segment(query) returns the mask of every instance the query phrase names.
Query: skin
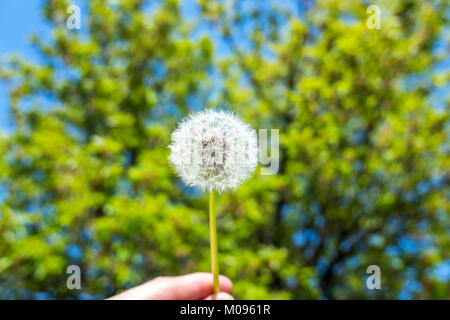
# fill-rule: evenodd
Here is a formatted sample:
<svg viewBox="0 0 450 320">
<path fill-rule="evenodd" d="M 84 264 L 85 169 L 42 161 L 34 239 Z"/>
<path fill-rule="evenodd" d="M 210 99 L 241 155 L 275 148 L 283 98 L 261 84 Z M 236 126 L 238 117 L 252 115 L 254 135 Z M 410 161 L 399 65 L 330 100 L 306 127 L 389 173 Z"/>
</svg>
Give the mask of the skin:
<svg viewBox="0 0 450 320">
<path fill-rule="evenodd" d="M 145 283 L 135 287 L 109 298 L 109 300 L 235 300 L 231 295 L 232 287 L 232 283 L 230 279 L 222 275 L 219 276 L 220 292 L 215 295 L 212 294 L 213 286 L 213 278 L 211 273 L 205 273 L 199 272 L 180 276 L 170 277 L 158 277 Z"/>
</svg>

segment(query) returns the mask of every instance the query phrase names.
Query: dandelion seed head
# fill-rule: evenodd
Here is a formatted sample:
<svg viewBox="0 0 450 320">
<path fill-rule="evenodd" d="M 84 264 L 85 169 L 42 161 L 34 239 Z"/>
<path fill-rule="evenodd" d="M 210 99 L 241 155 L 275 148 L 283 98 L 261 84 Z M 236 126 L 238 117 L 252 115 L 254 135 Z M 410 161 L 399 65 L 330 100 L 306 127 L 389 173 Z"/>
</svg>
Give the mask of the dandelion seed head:
<svg viewBox="0 0 450 320">
<path fill-rule="evenodd" d="M 186 185 L 199 187 L 203 190 L 216 190 L 220 192 L 228 190 L 234 190 L 246 179 L 251 175 L 257 165 L 257 158 L 258 150 L 257 145 L 256 132 L 233 113 L 224 111 L 216 111 L 209 109 L 204 111 L 193 113 L 181 122 L 176 130 L 172 133 L 170 149 L 170 161 Z"/>
</svg>

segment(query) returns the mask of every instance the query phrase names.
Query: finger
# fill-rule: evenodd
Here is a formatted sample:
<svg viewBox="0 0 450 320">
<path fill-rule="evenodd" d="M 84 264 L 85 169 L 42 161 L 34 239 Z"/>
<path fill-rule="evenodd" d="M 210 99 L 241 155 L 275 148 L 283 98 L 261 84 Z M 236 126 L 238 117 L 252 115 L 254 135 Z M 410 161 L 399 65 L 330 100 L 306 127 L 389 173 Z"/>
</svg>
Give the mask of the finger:
<svg viewBox="0 0 450 320">
<path fill-rule="evenodd" d="M 144 297 L 139 299 L 181 300 L 194 300 L 203 299 L 212 294 L 213 286 L 213 277 L 211 273 L 201 273 L 200 272 L 181 276 L 173 277 L 164 277 L 155 279 L 144 284 L 139 289 Z M 232 293 L 232 283 L 230 279 L 220 274 L 219 279 L 220 292 Z"/>
<path fill-rule="evenodd" d="M 188 300 L 193 300 L 202 299 L 211 294 L 213 290 L 213 277 L 211 273 L 195 273 L 176 277 L 167 278 L 163 285 L 164 289 L 158 292 L 156 299 L 181 300 L 185 299 Z M 224 276 L 219 276 L 219 283 L 220 291 L 231 293 L 232 287 L 231 280 Z"/>
<path fill-rule="evenodd" d="M 210 295 L 206 298 L 204 299 L 207 300 L 235 300 L 233 296 L 232 297 L 229 293 L 223 292 L 219 292 L 218 294 Z"/>
</svg>

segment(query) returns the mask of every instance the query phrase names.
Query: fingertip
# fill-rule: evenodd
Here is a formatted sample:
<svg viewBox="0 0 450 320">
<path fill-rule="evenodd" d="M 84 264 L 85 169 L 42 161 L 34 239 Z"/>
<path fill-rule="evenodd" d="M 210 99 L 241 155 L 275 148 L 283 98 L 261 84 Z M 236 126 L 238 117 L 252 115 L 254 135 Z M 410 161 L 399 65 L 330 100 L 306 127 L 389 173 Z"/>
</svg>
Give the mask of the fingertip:
<svg viewBox="0 0 450 320">
<path fill-rule="evenodd" d="M 223 275 L 219 275 L 219 281 L 220 291 L 223 292 L 231 293 L 232 291 L 232 281 L 227 277 Z"/>
<path fill-rule="evenodd" d="M 235 300 L 233 296 L 226 292 L 220 292 L 217 294 L 211 295 L 206 298 L 205 300 Z"/>
</svg>

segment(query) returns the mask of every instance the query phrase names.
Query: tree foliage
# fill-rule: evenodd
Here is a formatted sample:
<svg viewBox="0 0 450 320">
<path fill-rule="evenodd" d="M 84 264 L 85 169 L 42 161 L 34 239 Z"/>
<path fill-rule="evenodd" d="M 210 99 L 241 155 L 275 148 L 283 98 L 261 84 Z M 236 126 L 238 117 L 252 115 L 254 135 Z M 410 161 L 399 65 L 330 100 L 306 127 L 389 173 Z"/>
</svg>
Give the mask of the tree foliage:
<svg viewBox="0 0 450 320">
<path fill-rule="evenodd" d="M 81 30 L 66 29 L 67 0 L 47 0 L 42 12 L 52 27 L 52 39 L 32 38 L 43 62 L 34 64 L 15 56 L 0 68 L 0 75 L 10 87 L 10 104 L 16 127 L 14 132 L 0 137 L 0 181 L 4 199 L 0 203 L 0 298 L 72 297 L 104 297 L 154 277 L 209 270 L 207 196 L 183 186 L 168 163 L 168 143 L 177 122 L 190 111 L 218 105 L 229 106 L 255 128 L 280 129 L 280 167 L 277 175 L 260 175 L 259 170 L 235 193 L 221 195 L 217 201 L 220 271 L 234 281 L 234 296 L 249 299 L 358 298 L 449 298 L 450 285 L 435 275 L 435 266 L 449 260 L 449 207 L 448 106 L 438 109 L 431 99 L 433 91 L 448 80 L 448 73 L 439 73 L 435 66 L 442 58 L 434 49 L 444 36 L 446 0 L 377 2 L 383 12 L 380 30 L 366 28 L 368 2 L 362 1 L 225 1 L 198 0 L 195 4 L 173 0 L 157 1 L 129 0 L 111 1 L 87 0 Z M 66 267 L 76 263 L 82 268 L 82 293 L 66 288 Z M 382 290 L 366 289 L 366 268 L 373 263 L 381 267 Z"/>
</svg>

